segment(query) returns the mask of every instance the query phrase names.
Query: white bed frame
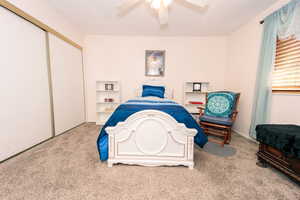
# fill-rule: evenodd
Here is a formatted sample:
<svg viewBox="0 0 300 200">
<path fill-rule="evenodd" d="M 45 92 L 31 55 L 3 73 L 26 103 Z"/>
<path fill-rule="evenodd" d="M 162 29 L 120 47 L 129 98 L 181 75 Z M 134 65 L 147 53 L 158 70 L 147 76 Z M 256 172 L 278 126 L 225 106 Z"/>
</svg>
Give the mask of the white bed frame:
<svg viewBox="0 0 300 200">
<path fill-rule="evenodd" d="M 189 129 L 183 124 L 179 123 L 171 116 L 163 112 L 155 110 L 144 110 L 136 113 L 127 118 L 127 120 L 123 122 L 119 122 L 115 127 L 107 127 L 106 130 L 109 136 L 109 151 L 108 166 L 111 167 L 116 163 L 131 164 L 147 166 L 173 166 L 180 165 L 187 166 L 192 170 L 194 166 L 194 137 L 197 133 L 197 129 Z"/>
</svg>

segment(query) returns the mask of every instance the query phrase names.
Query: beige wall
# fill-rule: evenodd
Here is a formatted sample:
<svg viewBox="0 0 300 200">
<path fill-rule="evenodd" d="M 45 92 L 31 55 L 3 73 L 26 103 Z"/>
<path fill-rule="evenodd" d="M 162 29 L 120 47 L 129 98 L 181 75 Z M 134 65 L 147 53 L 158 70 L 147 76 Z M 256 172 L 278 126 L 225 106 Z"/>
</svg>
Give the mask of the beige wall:
<svg viewBox="0 0 300 200">
<path fill-rule="evenodd" d="M 148 79 L 145 76 L 145 50 L 166 50 L 166 68 L 165 77 L 161 79 L 170 87 L 174 89 L 175 100 L 180 103 L 182 102 L 183 81 L 207 81 L 211 82 L 212 89 L 225 89 L 225 72 L 227 65 L 227 37 L 136 37 L 126 36 L 122 37 L 118 36 L 89 36 L 85 38 L 84 49 L 85 70 L 86 82 L 87 112 L 88 121 L 95 121 L 95 80 L 120 80 L 122 85 L 122 97 L 123 101 L 134 97 L 134 90 L 144 81 Z"/>
<path fill-rule="evenodd" d="M 283 0 L 277 2 L 271 7 L 237 30 L 228 36 L 228 47 L 229 63 L 226 77 L 231 77 L 230 79 L 226 79 L 226 87 L 231 90 L 240 91 L 241 93 L 241 100 L 239 108 L 239 115 L 234 128 L 236 132 L 248 137 L 251 119 L 252 106 L 256 76 L 257 67 L 258 65 L 260 44 L 261 42 L 262 27 L 259 23 L 262 19 L 288 2 L 288 0 Z M 300 106 L 296 103 L 300 101 L 300 95 L 273 95 L 273 101 L 271 117 L 271 123 L 293 123 L 300 124 Z"/>
<path fill-rule="evenodd" d="M 84 36 L 82 31 L 68 21 L 64 16 L 59 13 L 52 7 L 48 1 L 40 0 L 6 0 L 8 1 L 17 7 L 21 9 L 32 16 L 36 18 L 45 24 L 49 26 L 67 37 L 80 45 L 82 45 Z"/>
<path fill-rule="evenodd" d="M 296 124 L 300 125 L 300 95 L 284 94 L 274 94 L 273 96 L 271 117 L 271 122 L 276 123 L 292 124 Z"/>
<path fill-rule="evenodd" d="M 144 75 L 144 50 L 149 49 L 163 49 L 167 50 L 166 68 L 166 75 L 163 79 L 170 87 L 175 88 L 175 101 L 182 102 L 182 82 L 191 80 L 210 81 L 213 89 L 227 89 L 242 92 L 239 116 L 234 130 L 247 137 L 250 124 L 254 87 L 259 53 L 262 26 L 259 23 L 260 20 L 289 1 L 290 0 L 281 0 L 227 37 L 125 37 L 101 36 L 87 36 L 84 42 L 82 32 L 70 23 L 47 2 L 38 0 L 28 0 L 24 1 L 12 0 L 7 0 L 81 45 L 84 44 L 87 91 L 87 103 L 88 121 L 95 121 L 95 80 L 104 79 L 117 79 L 122 82 L 123 90 L 123 100 L 131 98 L 135 87 L 146 79 Z M 273 101 L 272 118 L 272 122 L 289 123 L 296 123 L 300 124 L 299 109 L 296 105 L 300 99 L 300 95 L 274 95 Z"/>
</svg>

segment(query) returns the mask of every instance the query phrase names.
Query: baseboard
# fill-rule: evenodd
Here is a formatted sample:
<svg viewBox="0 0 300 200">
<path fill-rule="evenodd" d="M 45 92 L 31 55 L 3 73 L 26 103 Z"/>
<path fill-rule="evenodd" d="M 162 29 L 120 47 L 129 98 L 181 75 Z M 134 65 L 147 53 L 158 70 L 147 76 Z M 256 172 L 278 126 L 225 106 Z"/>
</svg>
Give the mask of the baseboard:
<svg viewBox="0 0 300 200">
<path fill-rule="evenodd" d="M 243 134 L 242 132 L 235 130 L 237 129 L 232 129 L 232 131 L 243 137 L 248 140 L 254 142 L 258 144 L 258 142 L 249 136 L 245 136 L 248 134 Z"/>
<path fill-rule="evenodd" d="M 83 122 L 77 125 L 76 126 L 64 131 L 63 132 L 58 134 L 53 134 L 55 135 L 51 138 L 57 137 L 72 130 L 73 129 L 74 129 L 83 125 L 89 122 Z"/>
</svg>

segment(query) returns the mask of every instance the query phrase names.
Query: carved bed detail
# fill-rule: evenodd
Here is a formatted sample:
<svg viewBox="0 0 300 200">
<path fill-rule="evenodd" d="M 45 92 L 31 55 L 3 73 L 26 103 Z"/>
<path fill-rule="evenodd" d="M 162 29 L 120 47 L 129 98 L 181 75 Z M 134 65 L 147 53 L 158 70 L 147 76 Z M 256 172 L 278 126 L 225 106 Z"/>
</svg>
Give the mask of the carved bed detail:
<svg viewBox="0 0 300 200">
<path fill-rule="evenodd" d="M 163 112 L 155 110 L 145 110 L 136 113 L 128 117 L 126 121 L 118 123 L 115 127 L 107 127 L 106 130 L 109 136 L 109 151 L 108 166 L 111 167 L 117 163 L 142 165 L 145 166 L 159 166 L 164 165 L 171 166 L 182 165 L 187 166 L 192 170 L 194 166 L 194 137 L 197 133 L 197 129 L 189 129 L 183 124 L 179 123 L 171 116 Z"/>
</svg>

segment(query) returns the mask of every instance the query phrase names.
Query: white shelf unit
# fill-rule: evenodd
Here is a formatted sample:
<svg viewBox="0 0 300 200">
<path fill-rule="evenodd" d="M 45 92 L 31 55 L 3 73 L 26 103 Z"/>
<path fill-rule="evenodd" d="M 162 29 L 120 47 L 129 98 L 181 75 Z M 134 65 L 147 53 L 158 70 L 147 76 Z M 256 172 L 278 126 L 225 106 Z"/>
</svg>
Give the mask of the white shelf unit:
<svg viewBox="0 0 300 200">
<path fill-rule="evenodd" d="M 99 125 L 104 125 L 111 115 L 120 104 L 121 102 L 121 89 L 120 82 L 118 81 L 104 81 L 100 80 L 102 81 L 96 81 L 96 113 L 97 119 L 96 124 Z M 107 84 L 112 84 L 113 86 L 113 90 L 106 90 L 105 85 Z M 108 103 L 107 99 L 112 99 L 113 101 Z"/>
<path fill-rule="evenodd" d="M 195 81 L 193 82 L 184 82 L 184 87 L 183 92 L 184 90 L 183 99 L 183 104 L 186 109 L 192 114 L 195 115 L 199 113 L 199 111 L 197 108 L 197 107 L 202 106 L 204 106 L 206 102 L 206 93 L 209 92 L 209 82 Z M 201 83 L 201 91 L 193 91 L 193 84 L 196 83 Z M 193 104 L 189 103 L 192 101 L 199 102 L 203 102 L 203 105 L 199 104 Z"/>
</svg>

